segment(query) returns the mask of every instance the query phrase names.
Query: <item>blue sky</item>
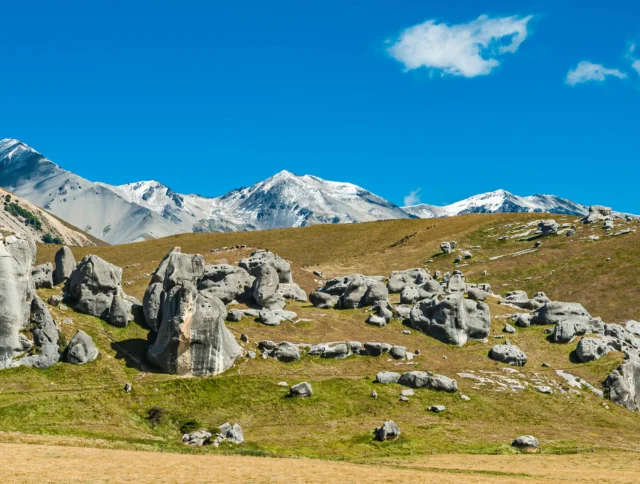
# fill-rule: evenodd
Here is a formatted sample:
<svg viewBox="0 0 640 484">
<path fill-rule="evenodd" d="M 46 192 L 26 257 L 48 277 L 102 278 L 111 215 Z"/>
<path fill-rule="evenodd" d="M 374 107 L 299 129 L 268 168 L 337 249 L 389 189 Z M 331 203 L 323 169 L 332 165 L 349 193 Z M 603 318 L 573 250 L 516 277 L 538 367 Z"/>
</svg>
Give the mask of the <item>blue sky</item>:
<svg viewBox="0 0 640 484">
<path fill-rule="evenodd" d="M 89 179 L 116 184 L 155 178 L 177 191 L 216 196 L 238 186 L 247 186 L 282 170 L 356 183 L 400 205 L 413 190 L 422 202 L 444 204 L 481 192 L 503 188 L 518 194 L 553 193 L 579 202 L 609 204 L 619 210 L 640 213 L 636 187 L 640 178 L 640 63 L 633 64 L 640 55 L 640 3 L 627 1 L 385 1 L 363 0 L 205 2 L 181 1 L 38 2 L 28 1 L 4 3 L 0 33 L 0 137 L 19 138 L 61 165 Z"/>
</svg>

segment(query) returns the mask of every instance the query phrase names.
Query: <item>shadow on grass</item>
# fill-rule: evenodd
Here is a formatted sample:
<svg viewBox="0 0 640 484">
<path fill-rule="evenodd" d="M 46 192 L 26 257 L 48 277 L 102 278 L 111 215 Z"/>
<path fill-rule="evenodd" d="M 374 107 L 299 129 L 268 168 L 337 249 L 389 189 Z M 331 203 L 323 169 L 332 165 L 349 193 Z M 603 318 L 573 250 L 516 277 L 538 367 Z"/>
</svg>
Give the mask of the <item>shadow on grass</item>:
<svg viewBox="0 0 640 484">
<path fill-rule="evenodd" d="M 128 368 L 133 368 L 141 371 L 153 373 L 158 373 L 159 371 L 146 362 L 146 354 L 151 342 L 150 340 L 139 338 L 130 339 L 118 342 L 112 342 L 111 347 L 116 353 L 114 358 L 124 360 Z"/>
</svg>

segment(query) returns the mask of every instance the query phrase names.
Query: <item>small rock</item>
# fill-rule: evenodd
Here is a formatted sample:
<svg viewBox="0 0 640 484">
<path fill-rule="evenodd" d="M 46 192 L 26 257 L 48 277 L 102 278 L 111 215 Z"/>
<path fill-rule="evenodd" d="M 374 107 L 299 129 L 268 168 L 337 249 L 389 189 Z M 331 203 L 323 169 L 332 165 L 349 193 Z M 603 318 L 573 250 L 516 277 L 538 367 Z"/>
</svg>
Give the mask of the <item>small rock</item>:
<svg viewBox="0 0 640 484">
<path fill-rule="evenodd" d="M 445 411 L 446 409 L 447 408 L 443 405 L 431 405 L 428 410 L 431 412 L 436 413 L 440 413 Z"/>
<path fill-rule="evenodd" d="M 412 389 L 405 389 L 401 391 L 401 395 L 407 397 L 413 396 L 415 395 L 415 391 Z"/>
<path fill-rule="evenodd" d="M 124 386 L 124 391 L 128 393 L 131 392 L 132 388 L 131 384 L 127 382 Z"/>
<path fill-rule="evenodd" d="M 376 390 L 372 391 L 371 396 L 372 398 L 377 399 L 378 397 L 378 395 L 376 391 L 374 391 Z"/>
<path fill-rule="evenodd" d="M 290 397 L 310 397 L 312 394 L 312 388 L 310 384 L 306 382 L 303 382 L 298 384 L 291 387 L 289 394 Z"/>
<path fill-rule="evenodd" d="M 547 362 L 543 362 L 542 365 L 542 367 L 549 368 L 551 365 L 548 363 Z"/>
<path fill-rule="evenodd" d="M 287 382 L 282 381 L 278 383 L 278 386 L 288 387 L 289 386 Z"/>
<path fill-rule="evenodd" d="M 510 334 L 515 334 L 516 332 L 515 328 L 511 325 L 507 323 L 503 331 Z"/>
<path fill-rule="evenodd" d="M 402 333 L 406 335 L 410 335 L 411 333 L 411 331 L 409 330 L 403 330 Z"/>
<path fill-rule="evenodd" d="M 397 424 L 390 420 L 389 421 L 385 421 L 381 427 L 375 429 L 375 439 L 381 441 L 392 440 L 396 438 L 400 435 L 401 431 Z"/>
<path fill-rule="evenodd" d="M 256 353 L 252 351 L 248 351 L 246 356 L 250 359 L 255 359 L 257 357 Z"/>
<path fill-rule="evenodd" d="M 243 333 L 242 333 L 240 337 L 240 340 L 245 343 L 247 343 L 249 342 L 249 338 L 247 334 Z"/>
<path fill-rule="evenodd" d="M 466 401 L 470 401 L 471 399 L 467 395 L 463 394 L 460 395 L 461 400 Z"/>
<path fill-rule="evenodd" d="M 530 435 L 525 435 L 517 438 L 512 442 L 512 446 L 529 452 L 534 452 L 538 450 L 539 444 L 538 440 L 534 437 Z"/>
<path fill-rule="evenodd" d="M 409 400 L 409 398 L 405 396 L 402 396 L 398 399 L 403 402 L 408 402 Z"/>
<path fill-rule="evenodd" d="M 547 394 L 552 394 L 553 392 L 553 390 L 548 386 L 536 386 L 534 387 L 538 392 L 542 393 Z"/>
</svg>

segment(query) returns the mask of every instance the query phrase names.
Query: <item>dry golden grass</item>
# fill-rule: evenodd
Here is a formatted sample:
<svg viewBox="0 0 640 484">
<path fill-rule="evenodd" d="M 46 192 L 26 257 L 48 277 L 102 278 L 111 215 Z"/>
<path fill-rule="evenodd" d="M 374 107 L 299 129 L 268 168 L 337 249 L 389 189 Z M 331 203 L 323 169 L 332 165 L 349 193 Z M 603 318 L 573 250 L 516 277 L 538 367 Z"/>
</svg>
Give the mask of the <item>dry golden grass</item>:
<svg viewBox="0 0 640 484">
<path fill-rule="evenodd" d="M 4 482 L 83 483 L 112 483 L 116 482 L 157 483 L 252 482 L 259 483 L 286 482 L 290 483 L 357 482 L 397 482 L 408 481 L 445 484 L 457 482 L 514 484 L 523 482 L 540 483 L 567 482 L 594 483 L 636 483 L 640 465 L 634 454 L 612 453 L 554 456 L 521 455 L 511 456 L 478 456 L 440 455 L 400 461 L 389 460 L 375 464 L 362 465 L 349 463 L 303 459 L 280 459 L 233 456 L 163 454 L 122 450 L 17 444 L 0 444 L 0 468 Z"/>
</svg>

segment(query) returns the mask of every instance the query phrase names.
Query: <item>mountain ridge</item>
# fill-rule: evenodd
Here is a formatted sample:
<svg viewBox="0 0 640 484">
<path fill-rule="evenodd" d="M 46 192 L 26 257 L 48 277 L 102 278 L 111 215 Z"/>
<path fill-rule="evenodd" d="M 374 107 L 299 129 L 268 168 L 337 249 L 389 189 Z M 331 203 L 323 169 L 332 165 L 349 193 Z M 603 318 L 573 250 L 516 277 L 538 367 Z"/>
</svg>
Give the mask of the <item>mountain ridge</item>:
<svg viewBox="0 0 640 484">
<path fill-rule="evenodd" d="M 206 197 L 195 194 L 182 194 L 154 179 L 118 185 L 90 181 L 64 169 L 21 141 L 13 139 L 0 140 L 0 185 L 96 237 L 111 243 L 126 243 L 191 232 L 228 232 L 293 227 L 332 223 L 354 223 L 388 219 L 445 217 L 471 213 L 524 212 L 545 212 L 581 216 L 587 213 L 588 207 L 554 195 L 534 195 L 523 197 L 501 190 L 479 194 L 445 206 L 423 204 L 401 207 L 355 184 L 325 180 L 313 175 L 297 175 L 285 169 L 268 178 L 248 187 L 237 188 L 217 197 Z"/>
</svg>

